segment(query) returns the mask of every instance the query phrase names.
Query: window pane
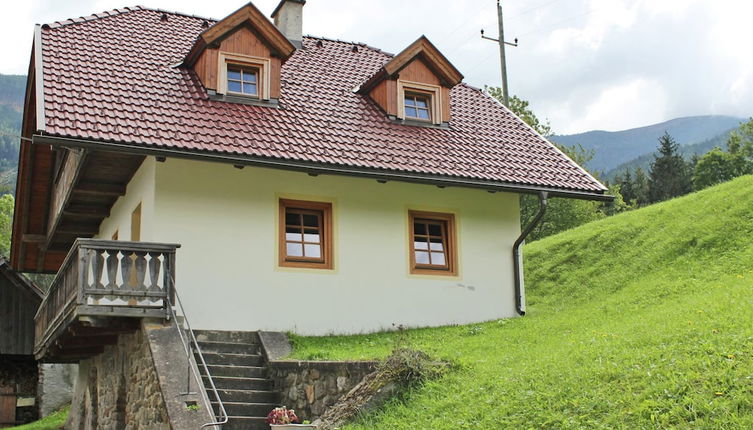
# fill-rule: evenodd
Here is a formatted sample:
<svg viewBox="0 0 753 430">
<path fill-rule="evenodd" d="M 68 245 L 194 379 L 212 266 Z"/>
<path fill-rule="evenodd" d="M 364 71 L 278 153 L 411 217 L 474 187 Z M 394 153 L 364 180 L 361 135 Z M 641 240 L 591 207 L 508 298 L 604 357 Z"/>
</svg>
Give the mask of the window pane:
<svg viewBox="0 0 753 430">
<path fill-rule="evenodd" d="M 436 224 L 429 224 L 429 234 L 433 236 L 441 236 L 442 234 L 442 230 L 440 225 Z"/>
<path fill-rule="evenodd" d="M 287 241 L 301 242 L 302 240 L 302 235 L 299 233 L 295 233 L 287 232 L 285 236 Z"/>
<path fill-rule="evenodd" d="M 405 97 L 405 105 L 407 106 L 411 106 L 411 107 L 415 106 L 415 100 L 411 97 Z"/>
<path fill-rule="evenodd" d="M 445 266 L 445 257 L 444 253 L 438 252 L 432 252 L 431 255 L 431 260 L 433 265 Z"/>
<path fill-rule="evenodd" d="M 246 94 L 256 94 L 257 90 L 256 89 L 256 84 L 250 83 L 252 84 L 246 83 L 244 83 L 243 86 L 243 92 Z"/>
<path fill-rule="evenodd" d="M 286 250 L 287 256 L 296 257 L 302 257 L 303 255 L 303 249 L 301 244 L 297 243 L 287 243 L 286 246 Z"/>
<path fill-rule="evenodd" d="M 241 74 L 240 70 L 234 69 L 228 69 L 228 74 L 227 76 L 229 80 L 240 80 L 241 78 Z"/>
<path fill-rule="evenodd" d="M 252 83 L 256 83 L 257 81 L 257 77 L 256 73 L 244 73 L 244 74 L 243 78 L 244 82 Z"/>
<path fill-rule="evenodd" d="M 416 105 L 417 107 L 426 109 L 427 107 L 427 100 L 424 98 L 416 98 Z"/>
<path fill-rule="evenodd" d="M 320 245 L 306 244 L 304 246 L 305 256 L 307 257 L 316 258 L 320 258 L 321 256 L 321 250 Z"/>
<path fill-rule="evenodd" d="M 423 119 L 430 119 L 429 112 L 428 110 L 418 110 L 418 118 Z"/>
<path fill-rule="evenodd" d="M 304 237 L 304 241 L 306 242 L 315 243 L 319 243 L 320 241 L 320 236 L 317 234 L 305 234 Z"/>
<path fill-rule="evenodd" d="M 417 112 L 415 108 L 406 106 L 405 111 L 405 115 L 409 117 L 417 117 Z"/>
<path fill-rule="evenodd" d="M 431 244 L 430 245 L 430 249 L 433 251 L 443 251 L 443 245 L 439 239 L 433 239 Z"/>
<path fill-rule="evenodd" d="M 420 251 L 416 251 L 415 254 L 415 260 L 416 264 L 429 264 L 429 254 L 428 252 Z"/>
<path fill-rule="evenodd" d="M 426 225 L 422 223 L 415 222 L 414 225 L 414 234 L 421 235 L 425 235 L 427 234 L 426 229 Z"/>
<path fill-rule="evenodd" d="M 310 227 L 318 227 L 319 223 L 318 216 L 311 214 L 304 214 L 303 217 L 304 225 Z"/>
<path fill-rule="evenodd" d="M 300 219 L 300 215 L 295 213 L 286 213 L 286 217 L 285 220 L 286 224 L 291 225 L 299 225 L 301 224 Z"/>
<path fill-rule="evenodd" d="M 414 249 L 419 250 L 427 250 L 428 248 L 427 244 L 423 238 L 416 238 L 415 242 L 414 243 Z"/>
<path fill-rule="evenodd" d="M 238 82 L 228 81 L 228 91 L 237 92 L 241 92 L 241 86 L 240 82 Z"/>
</svg>

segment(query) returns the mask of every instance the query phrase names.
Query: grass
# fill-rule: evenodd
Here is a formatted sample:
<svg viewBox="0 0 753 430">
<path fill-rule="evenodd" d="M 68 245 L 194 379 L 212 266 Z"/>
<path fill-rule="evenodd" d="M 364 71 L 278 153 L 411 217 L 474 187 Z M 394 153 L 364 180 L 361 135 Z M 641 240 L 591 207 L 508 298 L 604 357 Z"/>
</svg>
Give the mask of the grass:
<svg viewBox="0 0 753 430">
<path fill-rule="evenodd" d="M 355 336 L 293 337 L 296 358 L 319 359 L 362 359 L 386 357 L 396 344 L 406 344 L 459 364 L 458 370 L 414 390 L 346 427 L 350 429 L 487 429 L 510 428 L 618 429 L 699 428 L 730 429 L 753 428 L 753 177 L 749 176 L 678 199 L 598 221 L 525 246 L 528 316 L 470 325 Z"/>
<path fill-rule="evenodd" d="M 55 430 L 62 429 L 69 413 L 70 407 L 66 407 L 40 420 L 30 423 L 6 429 L 7 430 Z"/>
</svg>

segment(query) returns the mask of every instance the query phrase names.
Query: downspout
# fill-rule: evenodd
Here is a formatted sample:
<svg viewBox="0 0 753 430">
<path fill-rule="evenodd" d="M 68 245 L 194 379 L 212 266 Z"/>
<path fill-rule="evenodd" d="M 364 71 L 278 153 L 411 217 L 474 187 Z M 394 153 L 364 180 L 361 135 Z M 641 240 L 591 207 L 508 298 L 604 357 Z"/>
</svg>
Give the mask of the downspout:
<svg viewBox="0 0 753 430">
<path fill-rule="evenodd" d="M 525 315 L 525 311 L 523 307 L 522 278 L 522 259 L 520 253 L 520 248 L 526 238 L 537 225 L 543 217 L 546 211 L 548 193 L 544 191 L 539 193 L 539 211 L 527 227 L 523 230 L 521 234 L 514 243 L 513 250 L 514 281 L 516 310 L 519 315 Z"/>
</svg>

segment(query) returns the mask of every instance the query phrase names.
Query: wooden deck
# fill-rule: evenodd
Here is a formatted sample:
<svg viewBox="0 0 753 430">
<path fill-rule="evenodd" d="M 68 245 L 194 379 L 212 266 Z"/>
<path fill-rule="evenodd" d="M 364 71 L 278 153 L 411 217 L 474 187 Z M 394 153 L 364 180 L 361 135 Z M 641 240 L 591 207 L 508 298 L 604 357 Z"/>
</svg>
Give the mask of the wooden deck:
<svg viewBox="0 0 753 430">
<path fill-rule="evenodd" d="M 170 314 L 169 305 L 174 302 L 175 252 L 179 245 L 155 243 L 77 239 L 56 276 L 35 317 L 35 345 L 34 352 L 37 359 L 53 362 L 72 362 L 101 353 L 105 345 L 116 343 L 118 334 L 134 330 L 139 326 L 139 318 L 168 318 Z"/>
</svg>

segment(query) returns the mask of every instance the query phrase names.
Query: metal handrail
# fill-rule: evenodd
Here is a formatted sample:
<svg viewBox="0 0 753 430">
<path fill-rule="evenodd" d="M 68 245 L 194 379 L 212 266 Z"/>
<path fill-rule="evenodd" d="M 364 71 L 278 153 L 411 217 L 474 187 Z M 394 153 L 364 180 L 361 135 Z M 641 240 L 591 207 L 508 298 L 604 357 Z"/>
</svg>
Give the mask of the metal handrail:
<svg viewBox="0 0 753 430">
<path fill-rule="evenodd" d="M 185 311 L 176 288 L 173 288 L 174 296 L 179 307 L 182 313 L 183 320 L 185 323 L 187 332 L 190 336 L 190 341 L 194 347 L 206 374 L 211 389 L 219 405 L 219 413 L 215 415 L 209 399 L 205 397 L 209 404 L 205 405 L 215 418 L 220 418 L 219 421 L 205 423 L 201 428 L 212 426 L 221 426 L 225 424 L 230 420 L 217 390 L 196 338 L 192 330 Z M 186 352 L 190 364 L 191 357 L 191 348 L 183 335 L 183 331 L 176 313 L 174 309 L 174 304 L 168 300 L 168 307 L 178 329 L 179 336 Z M 196 378 L 197 382 L 200 387 L 205 388 L 200 376 L 194 371 L 192 366 L 189 365 Z M 176 285 L 173 278 L 172 286 Z"/>
</svg>

